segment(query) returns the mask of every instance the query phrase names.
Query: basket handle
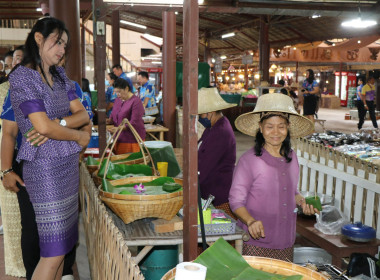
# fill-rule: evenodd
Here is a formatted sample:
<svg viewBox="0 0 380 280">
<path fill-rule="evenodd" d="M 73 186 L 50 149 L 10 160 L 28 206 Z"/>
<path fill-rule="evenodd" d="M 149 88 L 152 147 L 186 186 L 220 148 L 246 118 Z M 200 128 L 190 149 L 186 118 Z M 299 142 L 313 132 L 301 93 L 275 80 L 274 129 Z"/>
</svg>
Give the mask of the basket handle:
<svg viewBox="0 0 380 280">
<path fill-rule="evenodd" d="M 144 142 L 141 138 L 137 131 L 135 129 L 131 124 L 128 119 L 127 120 L 126 118 L 122 120 L 125 121 L 129 127 L 131 131 L 136 139 L 138 144 L 139 144 L 144 160 L 144 164 L 147 164 L 144 152 L 147 154 L 152 164 L 153 172 L 155 176 L 159 176 L 159 174 L 155 167 L 155 165 L 150 153 Z"/>
<path fill-rule="evenodd" d="M 116 130 L 112 135 L 107 143 L 105 148 L 100 159 L 100 163 L 97 167 L 98 171 L 100 168 L 101 162 L 102 162 L 104 158 L 108 148 L 112 142 L 112 141 L 118 132 L 118 130 Z M 118 137 L 113 140 L 116 141 Z M 110 153 L 112 153 L 112 149 L 111 148 Z"/>
<path fill-rule="evenodd" d="M 111 150 L 112 151 L 120 135 L 123 130 L 126 123 L 126 120 L 129 121 L 126 119 L 124 119 L 123 120 L 117 128 L 113 136 L 116 134 L 116 136 L 112 144 L 111 149 Z M 105 172 L 104 173 L 103 178 L 106 179 L 106 175 L 108 172 L 109 164 L 112 152 L 111 152 L 108 155 L 107 159 L 106 164 Z M 103 157 L 99 165 L 99 169 L 103 160 Z"/>
</svg>

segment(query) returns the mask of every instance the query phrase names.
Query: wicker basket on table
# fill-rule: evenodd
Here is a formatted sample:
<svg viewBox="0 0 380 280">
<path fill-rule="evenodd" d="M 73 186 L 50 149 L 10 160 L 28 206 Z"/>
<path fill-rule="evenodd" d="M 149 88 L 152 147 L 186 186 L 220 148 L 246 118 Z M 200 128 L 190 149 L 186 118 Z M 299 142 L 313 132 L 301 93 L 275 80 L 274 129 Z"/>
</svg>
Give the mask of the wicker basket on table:
<svg viewBox="0 0 380 280">
<path fill-rule="evenodd" d="M 117 194 L 103 191 L 99 185 L 99 197 L 109 208 L 127 224 L 139 219 L 151 217 L 160 218 L 170 220 L 176 215 L 183 204 L 183 191 L 180 191 L 166 194 L 154 195 L 129 195 Z M 110 182 L 113 186 L 135 183 L 137 184 L 151 181 L 160 177 L 156 176 L 146 176 L 144 177 L 133 177 L 122 179 L 114 180 Z M 174 178 L 175 182 L 182 185 L 182 180 Z"/>
<path fill-rule="evenodd" d="M 275 259 L 262 257 L 250 256 L 242 256 L 247 262 L 250 266 L 256 269 L 271 273 L 278 274 L 286 276 L 297 275 L 301 275 L 303 280 L 327 280 L 328 278 L 321 274 L 316 271 L 310 269 L 293 263 Z M 175 280 L 176 269 L 174 268 L 167 272 L 160 280 Z"/>
<path fill-rule="evenodd" d="M 110 152 L 111 153 L 116 142 L 121 133 L 126 122 L 123 121 L 118 127 L 117 129 L 107 143 L 102 155 L 100 159 L 100 163 L 97 165 L 87 165 L 87 168 L 90 174 L 92 174 L 100 168 L 100 164 L 103 160 L 106 154 L 108 148 L 112 145 Z M 125 165 L 139 164 L 143 163 L 145 164 L 149 163 L 150 160 L 148 156 L 143 154 L 143 157 L 141 158 L 136 159 L 132 160 L 128 160 L 128 157 L 133 153 L 125 153 L 127 154 L 115 155 L 111 156 L 110 159 L 112 162 L 117 161 L 115 164 L 127 164 Z"/>
<path fill-rule="evenodd" d="M 138 219 L 153 217 L 171 220 L 176 215 L 183 204 L 183 191 L 165 194 L 155 195 L 132 195 L 116 194 L 103 191 L 100 183 L 99 188 L 99 196 L 102 201 L 117 215 L 127 224 Z M 113 186 L 135 183 L 146 183 L 158 178 L 160 176 L 145 176 L 141 177 L 133 177 L 109 181 Z M 139 144 L 142 152 L 146 153 L 152 163 L 153 173 L 155 175 L 159 175 L 155 167 L 149 151 L 139 135 L 126 118 L 125 121 L 127 123 Z M 109 157 L 107 160 L 104 179 L 107 173 L 109 164 Z M 182 185 L 182 179 L 174 179 L 176 183 Z"/>
<path fill-rule="evenodd" d="M 154 162 L 153 161 L 148 150 L 145 145 L 143 141 L 137 132 L 129 122 L 128 119 L 124 119 L 115 132 L 111 138 L 111 139 L 115 138 L 110 149 L 112 151 L 125 125 L 128 124 L 140 147 L 143 156 L 141 158 L 133 160 L 127 160 L 124 162 L 117 162 L 117 164 L 124 164 L 128 165 L 137 164 L 143 164 L 147 165 L 150 161 Z M 106 175 L 108 170 L 109 162 L 113 160 L 118 160 L 129 157 L 130 153 L 121 155 L 111 156 L 110 152 L 107 158 L 105 174 Z M 102 184 L 102 178 L 98 176 L 98 173 L 100 168 L 100 164 L 96 165 L 96 169 L 92 172 L 89 171 L 93 178 L 95 185 L 98 186 Z M 109 143 L 104 151 L 100 160 L 100 163 L 103 162 L 106 152 Z M 157 173 L 154 164 L 152 164 L 152 174 L 156 175 Z"/>
</svg>

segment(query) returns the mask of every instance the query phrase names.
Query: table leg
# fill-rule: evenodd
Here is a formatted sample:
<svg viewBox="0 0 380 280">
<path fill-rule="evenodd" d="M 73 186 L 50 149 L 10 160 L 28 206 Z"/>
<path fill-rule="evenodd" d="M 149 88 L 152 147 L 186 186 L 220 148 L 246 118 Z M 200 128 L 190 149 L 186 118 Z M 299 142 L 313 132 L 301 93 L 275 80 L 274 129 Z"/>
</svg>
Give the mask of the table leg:
<svg viewBox="0 0 380 280">
<path fill-rule="evenodd" d="M 160 141 L 164 141 L 164 132 L 160 131 L 162 132 L 159 132 L 159 137 Z"/>
<path fill-rule="evenodd" d="M 241 254 L 242 254 L 243 242 L 243 240 L 242 239 L 239 239 L 235 240 L 235 248 L 237 251 L 238 252 Z"/>
<path fill-rule="evenodd" d="M 133 257 L 133 259 L 137 265 L 145 256 L 146 256 L 153 247 L 154 246 L 145 246 L 139 253 L 136 257 Z"/>
</svg>

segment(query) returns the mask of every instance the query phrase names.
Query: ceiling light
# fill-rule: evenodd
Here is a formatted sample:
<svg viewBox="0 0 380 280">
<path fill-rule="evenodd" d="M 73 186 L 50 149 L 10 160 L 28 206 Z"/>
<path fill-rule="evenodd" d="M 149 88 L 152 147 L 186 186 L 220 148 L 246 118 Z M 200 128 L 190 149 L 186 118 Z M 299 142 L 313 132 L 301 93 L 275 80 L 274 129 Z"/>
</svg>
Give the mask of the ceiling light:
<svg viewBox="0 0 380 280">
<path fill-rule="evenodd" d="M 146 26 L 134 23 L 123 20 L 120 20 L 120 24 L 121 23 L 132 26 L 143 29 L 147 29 L 147 28 Z"/>
<path fill-rule="evenodd" d="M 212 63 L 215 63 L 215 59 L 213 57 L 211 60 Z"/>
<path fill-rule="evenodd" d="M 42 8 L 36 8 L 36 11 L 41 12 L 42 12 Z"/>
<path fill-rule="evenodd" d="M 358 44 L 362 43 L 361 42 L 361 40 L 358 40 Z"/>
<path fill-rule="evenodd" d="M 227 58 L 226 55 L 223 55 L 219 57 L 222 59 L 226 59 Z"/>
<path fill-rule="evenodd" d="M 229 33 L 227 33 L 222 35 L 221 38 L 224 38 L 222 39 L 235 36 L 235 33 L 233 32 Z"/>
<path fill-rule="evenodd" d="M 316 14 L 312 15 L 312 17 L 313 19 L 321 17 L 321 15 L 317 14 Z"/>
<path fill-rule="evenodd" d="M 345 27 L 360 28 L 365 28 L 376 25 L 377 23 L 376 21 L 372 20 L 362 20 L 359 16 L 359 18 L 343 22 L 341 25 Z"/>
<path fill-rule="evenodd" d="M 153 61 L 150 63 L 155 64 L 161 64 L 161 61 Z"/>
<path fill-rule="evenodd" d="M 337 44 L 333 43 L 332 46 L 335 46 Z"/>
<path fill-rule="evenodd" d="M 342 24 L 341 25 L 345 27 L 360 28 L 365 28 L 376 25 L 378 23 L 374 20 L 362 20 L 361 15 L 360 4 L 360 0 L 359 0 L 358 11 L 358 18 L 342 22 Z"/>
<path fill-rule="evenodd" d="M 293 50 L 296 50 L 298 48 L 294 47 L 293 46 Z"/>
<path fill-rule="evenodd" d="M 175 15 L 178 15 L 178 11 L 175 11 Z"/>
</svg>

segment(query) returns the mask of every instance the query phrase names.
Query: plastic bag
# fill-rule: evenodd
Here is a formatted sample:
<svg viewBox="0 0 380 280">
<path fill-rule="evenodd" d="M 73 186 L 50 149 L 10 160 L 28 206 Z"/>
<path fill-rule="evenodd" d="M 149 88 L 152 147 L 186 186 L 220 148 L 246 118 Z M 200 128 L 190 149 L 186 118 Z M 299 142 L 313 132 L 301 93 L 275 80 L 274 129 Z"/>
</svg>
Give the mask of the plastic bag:
<svg viewBox="0 0 380 280">
<path fill-rule="evenodd" d="M 317 222 L 314 226 L 315 228 L 325 234 L 330 235 L 337 235 L 341 234 L 341 227 L 344 225 L 349 223 L 349 221 L 345 215 L 337 208 L 334 206 L 327 205 L 322 207 L 322 210 L 319 215 L 317 214 L 316 213 L 317 218 Z"/>
</svg>

